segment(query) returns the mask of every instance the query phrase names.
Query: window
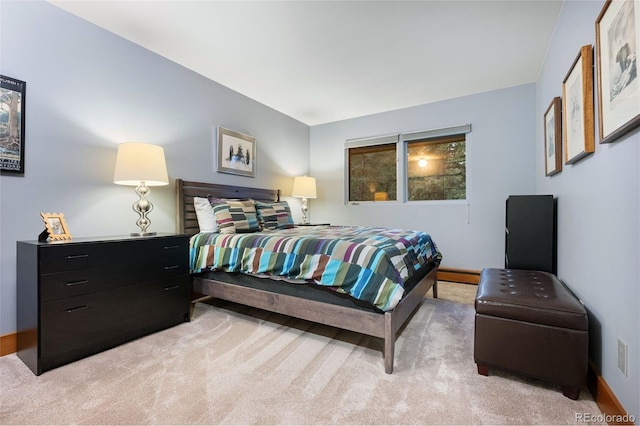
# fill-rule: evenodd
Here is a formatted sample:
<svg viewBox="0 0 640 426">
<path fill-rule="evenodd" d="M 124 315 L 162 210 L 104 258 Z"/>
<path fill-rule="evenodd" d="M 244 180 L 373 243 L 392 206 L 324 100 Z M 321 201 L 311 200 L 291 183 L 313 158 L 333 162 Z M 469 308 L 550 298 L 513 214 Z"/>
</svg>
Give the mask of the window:
<svg viewBox="0 0 640 426">
<path fill-rule="evenodd" d="M 346 146 L 348 202 L 380 201 L 463 200 L 467 198 L 466 187 L 467 173 L 466 150 L 466 134 L 472 130 L 470 124 L 450 128 L 424 131 L 399 135 L 385 136 L 347 141 Z"/>
<path fill-rule="evenodd" d="M 466 171 L 465 134 L 435 138 L 410 141 L 406 143 L 407 155 L 407 201 L 426 200 L 466 200 Z"/>
<path fill-rule="evenodd" d="M 350 148 L 348 157 L 349 161 L 349 201 L 384 201 L 397 199 L 397 180 L 396 143 L 380 145 Z"/>
</svg>

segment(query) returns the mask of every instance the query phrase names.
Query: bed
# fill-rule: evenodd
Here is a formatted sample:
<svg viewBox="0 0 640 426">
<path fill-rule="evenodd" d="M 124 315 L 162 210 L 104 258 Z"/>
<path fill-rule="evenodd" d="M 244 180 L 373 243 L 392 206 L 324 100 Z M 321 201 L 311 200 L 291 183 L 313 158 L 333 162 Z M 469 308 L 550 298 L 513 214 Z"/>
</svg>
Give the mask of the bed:
<svg viewBox="0 0 640 426">
<path fill-rule="evenodd" d="M 191 259 L 192 267 L 193 303 L 212 297 L 335 327 L 380 338 L 384 341 L 384 364 L 386 373 L 392 374 L 394 365 L 394 351 L 396 335 L 412 315 L 428 291 L 432 288 L 433 298 L 437 298 L 437 268 L 441 258 L 435 257 L 416 268 L 410 279 L 402 283 L 403 295 L 390 305 L 386 302 L 376 305 L 372 302 L 360 300 L 343 293 L 313 284 L 295 284 L 277 279 L 258 277 L 215 269 L 211 270 L 194 269 L 195 244 L 199 241 L 210 241 L 221 237 L 217 235 L 204 235 L 200 231 L 194 205 L 194 197 L 228 199 L 249 199 L 263 203 L 280 203 L 280 190 L 241 187 L 188 181 L 176 179 L 177 198 L 177 230 L 192 237 Z M 299 235 L 302 228 L 312 234 L 326 232 L 316 227 L 294 227 L 283 231 Z M 241 234 L 233 237 L 244 240 L 268 237 L 259 234 L 253 235 Z M 325 231 L 334 232 L 334 228 Z"/>
</svg>

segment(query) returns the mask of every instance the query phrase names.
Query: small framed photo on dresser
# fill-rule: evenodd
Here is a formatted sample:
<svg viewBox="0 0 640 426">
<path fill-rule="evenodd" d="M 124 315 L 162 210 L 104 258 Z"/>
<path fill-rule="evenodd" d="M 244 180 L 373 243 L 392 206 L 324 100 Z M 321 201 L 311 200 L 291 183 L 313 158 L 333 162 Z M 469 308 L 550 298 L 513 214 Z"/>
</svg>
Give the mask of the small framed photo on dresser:
<svg viewBox="0 0 640 426">
<path fill-rule="evenodd" d="M 545 142 L 544 146 L 545 152 L 545 176 L 551 176 L 557 174 L 562 170 L 562 156 L 561 152 L 562 142 L 562 112 L 561 114 L 562 103 L 560 97 L 555 97 L 547 109 L 544 115 L 544 134 Z"/>
<path fill-rule="evenodd" d="M 48 239 L 53 241 L 58 240 L 70 240 L 72 237 L 69 232 L 67 224 L 63 213 L 40 213 L 43 220 L 45 224 L 45 230 L 41 236 L 40 240 L 43 240 L 44 234 L 48 234 Z"/>
</svg>

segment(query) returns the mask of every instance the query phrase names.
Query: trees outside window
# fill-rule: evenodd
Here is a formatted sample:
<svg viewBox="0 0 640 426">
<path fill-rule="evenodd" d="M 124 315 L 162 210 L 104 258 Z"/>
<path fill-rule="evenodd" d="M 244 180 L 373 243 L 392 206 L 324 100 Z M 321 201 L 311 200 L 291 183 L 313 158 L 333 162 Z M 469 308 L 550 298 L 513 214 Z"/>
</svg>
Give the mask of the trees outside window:
<svg viewBox="0 0 640 426">
<path fill-rule="evenodd" d="M 466 135 L 470 130 L 470 125 L 453 128 L 366 139 L 360 139 L 347 142 L 348 202 L 375 201 L 406 201 L 463 200 L 467 199 L 467 188 Z"/>
</svg>

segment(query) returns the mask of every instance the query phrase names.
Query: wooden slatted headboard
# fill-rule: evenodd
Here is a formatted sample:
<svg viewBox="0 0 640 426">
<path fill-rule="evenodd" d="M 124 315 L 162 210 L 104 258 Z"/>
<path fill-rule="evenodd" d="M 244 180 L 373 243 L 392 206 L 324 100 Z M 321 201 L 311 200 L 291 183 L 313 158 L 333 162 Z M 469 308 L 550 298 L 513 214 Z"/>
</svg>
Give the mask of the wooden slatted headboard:
<svg viewBox="0 0 640 426">
<path fill-rule="evenodd" d="M 249 198 L 259 201 L 271 202 L 276 201 L 280 201 L 280 191 L 276 190 L 233 186 L 218 184 L 187 181 L 180 179 L 176 179 L 176 187 L 177 191 L 176 204 L 177 217 L 176 228 L 178 233 L 183 233 L 191 236 L 199 232 L 193 199 L 195 197 L 236 198 L 242 199 Z"/>
</svg>

